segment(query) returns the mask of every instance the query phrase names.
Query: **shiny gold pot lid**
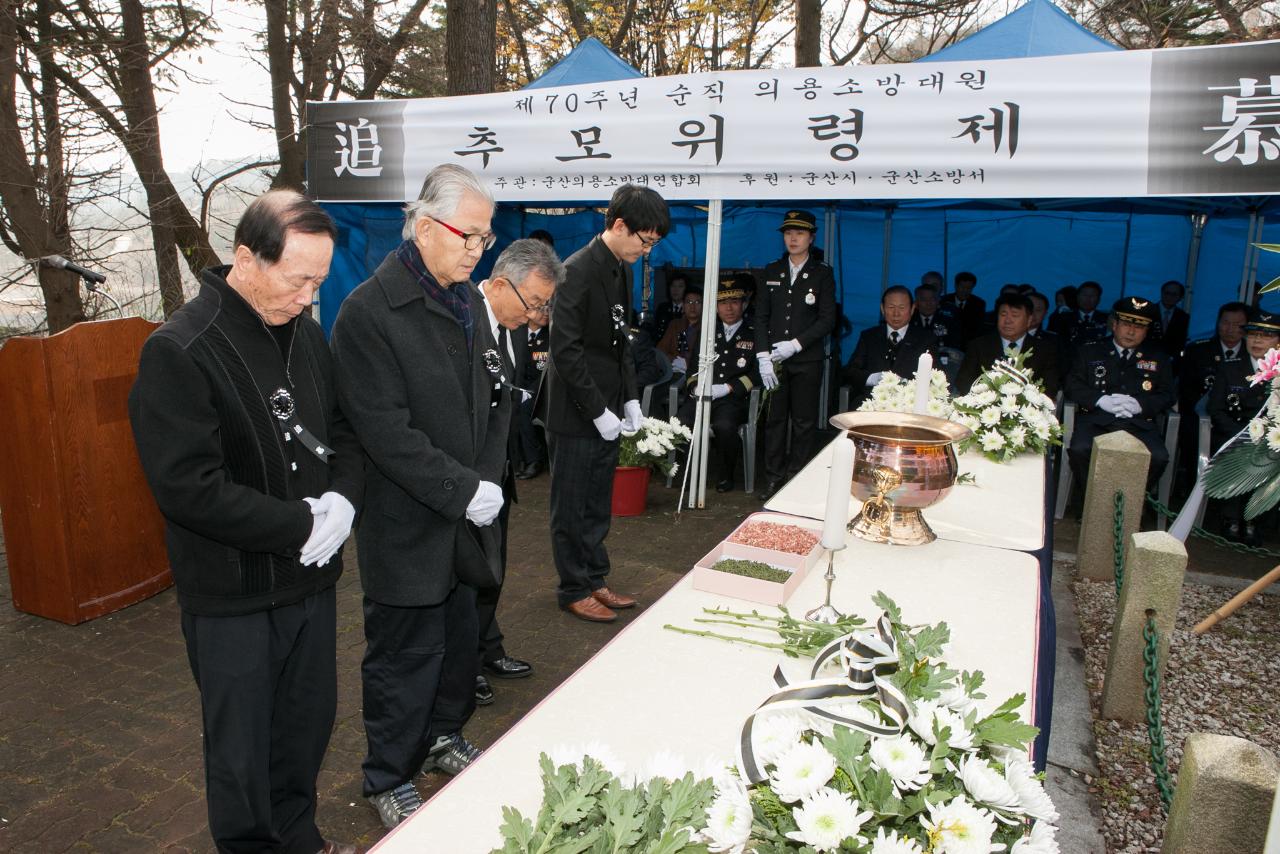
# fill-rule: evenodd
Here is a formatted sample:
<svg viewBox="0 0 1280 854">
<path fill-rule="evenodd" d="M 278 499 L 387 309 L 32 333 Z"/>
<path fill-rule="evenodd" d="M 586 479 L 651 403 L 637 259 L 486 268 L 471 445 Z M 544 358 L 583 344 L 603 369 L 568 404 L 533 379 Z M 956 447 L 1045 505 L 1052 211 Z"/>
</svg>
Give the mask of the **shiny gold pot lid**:
<svg viewBox="0 0 1280 854">
<path fill-rule="evenodd" d="M 888 412 L 855 412 L 838 413 L 830 418 L 830 424 L 861 439 L 887 444 L 919 446 L 942 445 L 961 441 L 969 437 L 972 431 L 958 423 L 926 415 Z"/>
</svg>

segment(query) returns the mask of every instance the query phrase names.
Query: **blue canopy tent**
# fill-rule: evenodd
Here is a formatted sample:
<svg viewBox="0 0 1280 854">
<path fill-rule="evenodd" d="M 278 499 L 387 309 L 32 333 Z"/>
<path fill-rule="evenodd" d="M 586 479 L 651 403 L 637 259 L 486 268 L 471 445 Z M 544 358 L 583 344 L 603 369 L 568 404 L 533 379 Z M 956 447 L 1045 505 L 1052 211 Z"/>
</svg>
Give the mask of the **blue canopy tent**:
<svg viewBox="0 0 1280 854">
<path fill-rule="evenodd" d="M 972 35 L 919 60 L 923 62 L 936 61 L 962 61 L 1019 58 L 1121 50 L 1122 49 L 1089 31 L 1049 0 L 1029 0 L 1025 4 Z"/>
</svg>

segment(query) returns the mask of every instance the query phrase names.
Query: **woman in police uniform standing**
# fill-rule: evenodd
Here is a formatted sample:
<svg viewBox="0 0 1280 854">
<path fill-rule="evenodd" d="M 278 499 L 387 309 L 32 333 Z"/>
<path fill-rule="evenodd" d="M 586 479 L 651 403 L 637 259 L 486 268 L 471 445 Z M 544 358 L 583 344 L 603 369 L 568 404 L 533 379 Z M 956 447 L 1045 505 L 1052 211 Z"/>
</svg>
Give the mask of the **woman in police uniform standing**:
<svg viewBox="0 0 1280 854">
<path fill-rule="evenodd" d="M 1228 441 L 1247 426 L 1263 407 L 1270 391 L 1270 383 L 1251 384 L 1250 377 L 1259 371 L 1259 363 L 1270 349 L 1280 348 L 1280 315 L 1253 308 L 1245 328 L 1245 357 L 1220 363 L 1206 406 L 1211 422 L 1211 450 L 1215 453 Z M 1222 501 L 1224 533 L 1229 539 L 1241 539 L 1250 545 L 1258 545 L 1258 538 L 1254 522 L 1243 519 L 1247 495 Z"/>
<path fill-rule="evenodd" d="M 763 497 L 767 499 L 806 464 L 815 451 L 818 427 L 817 423 L 826 337 L 834 330 L 837 317 L 834 275 L 831 266 L 813 257 L 810 250 L 817 229 L 815 216 L 806 210 L 788 210 L 780 227 L 787 255 L 764 268 L 764 288 L 756 295 L 755 348 L 761 378 L 766 390 L 772 390 L 766 423 L 765 456 L 767 483 Z M 791 424 L 791 454 L 787 454 L 787 422 Z"/>
</svg>

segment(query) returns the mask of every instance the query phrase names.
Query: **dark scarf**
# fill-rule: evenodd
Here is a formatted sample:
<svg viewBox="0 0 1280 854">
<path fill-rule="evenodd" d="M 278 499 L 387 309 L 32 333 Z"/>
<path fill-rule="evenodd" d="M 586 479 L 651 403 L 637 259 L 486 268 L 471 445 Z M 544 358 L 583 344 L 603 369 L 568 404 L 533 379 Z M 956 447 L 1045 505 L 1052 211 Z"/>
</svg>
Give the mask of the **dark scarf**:
<svg viewBox="0 0 1280 854">
<path fill-rule="evenodd" d="M 396 250 L 397 257 L 401 260 L 427 293 L 431 297 L 451 312 L 464 330 L 468 351 L 472 348 L 474 333 L 474 324 L 468 290 L 463 283 L 453 283 L 452 287 L 442 287 L 427 269 L 416 244 L 410 240 L 404 240 Z"/>
</svg>

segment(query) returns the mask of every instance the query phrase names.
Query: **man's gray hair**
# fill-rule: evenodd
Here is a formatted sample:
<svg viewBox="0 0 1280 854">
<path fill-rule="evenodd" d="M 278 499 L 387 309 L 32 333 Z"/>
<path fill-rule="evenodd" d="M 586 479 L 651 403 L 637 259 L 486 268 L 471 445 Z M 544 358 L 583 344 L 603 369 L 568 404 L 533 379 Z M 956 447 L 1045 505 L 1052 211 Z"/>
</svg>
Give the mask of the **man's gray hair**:
<svg viewBox="0 0 1280 854">
<path fill-rule="evenodd" d="M 523 238 L 515 241 L 505 248 L 496 259 L 490 278 L 502 277 L 520 287 L 531 273 L 537 273 L 558 286 L 563 283 L 565 276 L 565 268 L 553 249 L 542 240 L 530 238 Z"/>
<path fill-rule="evenodd" d="M 425 180 L 418 199 L 405 207 L 406 218 L 402 231 L 402 239 L 410 240 L 414 238 L 417 223 L 424 217 L 447 221 L 455 214 L 464 196 L 470 193 L 482 198 L 492 207 L 495 203 L 491 193 L 474 173 L 464 167 L 454 164 L 441 164 L 430 171 Z"/>
</svg>

